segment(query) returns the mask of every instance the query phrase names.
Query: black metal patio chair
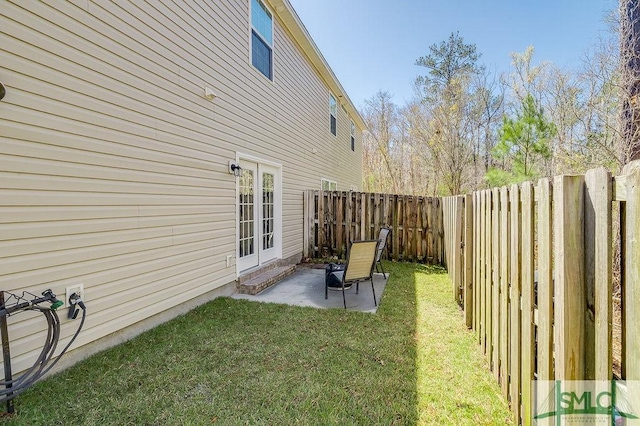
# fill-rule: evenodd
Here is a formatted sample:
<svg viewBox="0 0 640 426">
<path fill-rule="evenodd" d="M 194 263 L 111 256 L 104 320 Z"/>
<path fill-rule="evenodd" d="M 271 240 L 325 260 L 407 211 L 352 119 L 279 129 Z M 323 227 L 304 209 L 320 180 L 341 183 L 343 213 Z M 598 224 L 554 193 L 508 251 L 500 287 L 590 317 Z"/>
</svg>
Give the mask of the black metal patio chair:
<svg viewBox="0 0 640 426">
<path fill-rule="evenodd" d="M 387 279 L 383 266 L 381 262 L 381 257 L 384 250 L 386 246 L 386 242 L 391 231 L 390 227 L 381 227 L 378 238 L 378 243 L 376 251 L 376 272 L 378 272 L 378 265 L 379 265 L 385 279 Z"/>
<path fill-rule="evenodd" d="M 359 294 L 359 283 L 362 281 L 371 281 L 375 307 L 377 303 L 373 281 L 373 273 L 376 260 L 376 251 L 378 244 L 378 240 L 368 240 L 366 241 L 360 241 L 352 243 L 347 254 L 346 264 L 344 270 L 339 270 L 331 273 L 340 281 L 343 298 L 344 307 L 346 310 L 346 297 L 345 295 L 346 285 L 356 283 L 356 294 Z M 328 299 L 328 288 L 329 290 L 328 280 L 325 280 L 325 299 Z"/>
</svg>

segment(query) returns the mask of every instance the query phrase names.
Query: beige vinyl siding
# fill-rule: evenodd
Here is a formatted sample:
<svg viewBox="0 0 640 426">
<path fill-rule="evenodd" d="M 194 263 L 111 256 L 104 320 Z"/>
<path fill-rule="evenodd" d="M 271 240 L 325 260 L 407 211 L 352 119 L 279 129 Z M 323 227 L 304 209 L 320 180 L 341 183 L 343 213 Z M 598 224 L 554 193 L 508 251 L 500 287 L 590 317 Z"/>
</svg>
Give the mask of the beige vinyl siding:
<svg viewBox="0 0 640 426">
<path fill-rule="evenodd" d="M 0 16 L 0 79 L 9 89 L 0 104 L 0 290 L 39 293 L 48 288 L 63 297 L 66 286 L 83 282 L 89 313 L 85 327 L 74 347 L 87 344 L 236 280 L 235 266 L 226 267 L 226 256 L 236 254 L 236 179 L 227 172 L 228 161 L 240 153 L 282 165 L 283 211 L 283 258 L 302 253 L 302 190 L 319 187 L 321 176 L 337 181 L 340 191 L 361 186 L 361 130 L 356 131 L 356 152 L 350 150 L 349 115 L 338 107 L 338 137 L 330 134 L 328 118 L 329 89 L 274 11 L 274 82 L 268 80 L 250 64 L 249 0 L 174 2 L 113 2 L 104 0 L 45 3 L 33 1 L 4 2 Z M 44 324 L 38 316 L 20 314 L 9 318 L 15 372 L 31 365 L 44 337 Z M 63 346 L 77 325 L 63 312 Z M 218 95 L 213 101 L 203 97 L 205 85 Z"/>
</svg>

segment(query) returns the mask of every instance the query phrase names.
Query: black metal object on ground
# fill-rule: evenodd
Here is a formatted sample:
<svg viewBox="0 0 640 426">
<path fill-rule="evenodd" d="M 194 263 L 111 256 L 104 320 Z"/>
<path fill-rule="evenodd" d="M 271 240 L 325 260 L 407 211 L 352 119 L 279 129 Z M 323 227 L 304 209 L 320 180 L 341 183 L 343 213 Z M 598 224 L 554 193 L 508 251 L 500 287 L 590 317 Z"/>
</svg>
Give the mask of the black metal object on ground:
<svg viewBox="0 0 640 426">
<path fill-rule="evenodd" d="M 57 299 L 55 294 L 50 290 L 46 290 L 41 297 L 25 292 L 20 296 L 6 292 L 0 292 L 0 327 L 2 331 L 2 343 L 4 360 L 5 380 L 0 382 L 3 389 L 0 389 L 0 402 L 7 402 L 7 413 L 13 413 L 14 409 L 12 402 L 14 398 L 25 391 L 54 367 L 75 340 L 83 326 L 86 316 L 86 307 L 81 299 L 77 299 L 76 304 L 82 311 L 82 318 L 78 327 L 71 339 L 53 361 L 60 335 L 61 323 L 55 310 L 64 304 Z M 19 313 L 25 311 L 36 311 L 42 313 L 47 322 L 48 330 L 43 348 L 33 365 L 16 379 L 12 377 L 8 330 L 6 318 L 11 315 Z M 40 306 L 45 303 L 49 303 L 49 306 Z"/>
<path fill-rule="evenodd" d="M 7 322 L 6 315 L 0 315 L 0 331 L 2 344 L 3 360 L 3 365 L 5 376 L 6 390 L 12 387 L 12 376 L 11 361 Z M 10 398 L 6 400 L 7 413 L 12 414 L 14 411 L 13 399 Z M 5 307 L 4 291 L 0 291 L 0 309 L 6 312 Z M 11 397 L 11 392 L 7 394 Z"/>
</svg>

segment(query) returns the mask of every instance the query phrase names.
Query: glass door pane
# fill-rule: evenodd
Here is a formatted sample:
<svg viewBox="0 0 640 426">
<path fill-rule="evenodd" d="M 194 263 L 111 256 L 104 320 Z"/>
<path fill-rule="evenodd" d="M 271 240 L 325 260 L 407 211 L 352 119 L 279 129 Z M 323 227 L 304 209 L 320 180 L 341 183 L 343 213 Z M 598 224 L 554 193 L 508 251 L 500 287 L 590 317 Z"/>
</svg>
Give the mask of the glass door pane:
<svg viewBox="0 0 640 426">
<path fill-rule="evenodd" d="M 262 228 L 263 250 L 275 247 L 274 246 L 274 175 L 269 173 L 262 173 Z"/>
<path fill-rule="evenodd" d="M 242 176 L 239 179 L 239 258 L 255 254 L 254 217 L 255 209 L 254 171 L 248 168 L 243 170 Z"/>
</svg>

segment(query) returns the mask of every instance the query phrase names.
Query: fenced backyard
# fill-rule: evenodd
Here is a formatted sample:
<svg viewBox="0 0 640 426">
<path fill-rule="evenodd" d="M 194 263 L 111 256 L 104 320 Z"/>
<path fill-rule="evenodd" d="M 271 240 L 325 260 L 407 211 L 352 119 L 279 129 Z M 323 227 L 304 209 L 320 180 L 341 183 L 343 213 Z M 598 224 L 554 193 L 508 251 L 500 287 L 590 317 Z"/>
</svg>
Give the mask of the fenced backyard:
<svg viewBox="0 0 640 426">
<path fill-rule="evenodd" d="M 447 265 L 455 301 L 462 307 L 464 321 L 473 331 L 517 423 L 530 424 L 534 411 L 534 381 L 559 380 L 626 380 L 628 384 L 640 379 L 640 167 L 637 162 L 626 167 L 621 175 L 613 176 L 603 168 L 588 171 L 585 175 L 563 176 L 440 199 L 436 198 L 351 192 L 305 191 L 305 257 L 343 256 L 350 242 L 375 238 L 382 225 L 392 229 L 387 258 Z M 632 406 L 640 407 L 640 401 L 631 401 Z"/>
<path fill-rule="evenodd" d="M 8 423 L 42 419 L 48 407 L 67 405 L 83 413 L 85 424 L 109 424 L 108 414 L 118 409 L 130 423 L 180 420 L 176 413 L 187 413 L 193 422 L 222 419 L 288 422 L 321 420 L 338 424 L 346 419 L 384 423 L 489 424 L 531 424 L 534 411 L 533 382 L 547 380 L 640 380 L 640 166 L 637 162 L 615 177 L 601 168 L 576 176 L 564 176 L 444 198 L 329 191 L 304 192 L 304 256 L 310 258 L 343 257 L 351 241 L 376 239 L 381 226 L 391 227 L 386 259 L 447 266 L 450 281 L 435 267 L 406 263 L 387 263 L 392 275 L 379 314 L 372 318 L 355 315 L 341 330 L 330 325 L 344 320 L 342 309 L 318 315 L 303 308 L 260 307 L 261 314 L 244 302 L 220 299 L 133 341 L 67 371 L 62 378 L 76 383 L 106 361 L 114 363 L 100 384 L 90 383 L 96 394 L 86 400 L 79 394 L 44 402 L 44 395 L 65 395 L 51 379 L 24 395 L 22 418 L 6 419 Z M 121 400 L 104 396 L 116 392 L 108 385 L 123 374 L 119 369 L 123 359 L 130 365 L 158 364 L 157 371 L 138 377 L 135 367 L 119 383 L 128 383 L 137 409 L 127 411 Z M 169 341 L 186 322 L 200 328 L 208 343 L 188 341 L 168 352 L 146 351 L 156 346 L 148 342 Z M 165 382 L 167 355 L 176 361 L 170 372 L 186 397 L 158 413 L 147 409 L 155 404 L 149 397 L 174 399 L 174 386 Z M 307 385 L 286 390 L 307 405 L 304 412 L 294 411 L 286 398 L 273 405 L 263 396 L 297 382 Z M 194 347 L 208 356 L 192 358 L 193 371 L 210 371 L 209 376 L 188 375 L 179 367 Z M 343 377 L 326 380 L 338 371 L 325 369 L 338 364 L 358 384 L 341 389 Z M 269 386 L 250 391 L 243 380 L 271 376 Z M 273 366 L 287 365 L 287 359 L 298 361 L 300 369 L 279 369 Z M 334 408 L 346 402 L 354 403 L 356 412 Z M 281 340 L 282 324 L 288 324 L 287 339 Z M 483 376 L 483 353 L 490 370 Z M 464 343 L 468 341 L 479 344 L 473 352 Z M 496 398 L 501 392 L 511 411 Z M 201 363 L 215 354 L 219 362 Z M 284 355 L 274 358 L 272 347 Z M 254 398 L 263 409 L 255 412 Z M 225 359 L 247 360 L 228 364 Z M 384 331 L 372 338 L 371 330 Z M 239 377 L 233 383 L 225 377 Z"/>
<path fill-rule="evenodd" d="M 526 425 L 531 422 L 533 410 L 532 381 L 537 380 L 599 380 L 624 379 L 630 387 L 640 380 L 640 163 L 628 165 L 621 175 L 613 177 L 606 169 L 589 170 L 585 175 L 566 176 L 475 192 L 469 195 L 448 197 L 443 200 L 446 259 L 456 301 L 463 307 L 466 325 L 473 329 L 505 398 L 509 400 L 514 418 Z M 628 403 L 637 410 L 640 405 L 637 389 L 628 393 L 633 399 Z M 614 298 L 614 281 L 619 294 Z"/>
</svg>

